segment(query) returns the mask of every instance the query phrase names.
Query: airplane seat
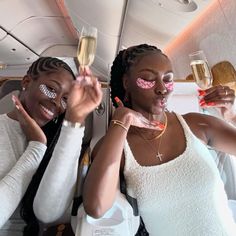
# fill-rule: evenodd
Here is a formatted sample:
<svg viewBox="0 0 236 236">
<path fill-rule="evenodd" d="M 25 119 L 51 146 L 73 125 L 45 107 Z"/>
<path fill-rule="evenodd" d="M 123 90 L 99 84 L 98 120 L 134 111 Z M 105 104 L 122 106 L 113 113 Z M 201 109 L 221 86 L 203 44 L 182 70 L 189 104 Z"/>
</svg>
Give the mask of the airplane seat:
<svg viewBox="0 0 236 236">
<path fill-rule="evenodd" d="M 0 88 L 0 99 L 1 99 L 8 94 L 13 91 L 17 90 L 21 90 L 22 86 L 21 88 L 21 80 L 17 79 L 10 79 L 5 81 L 4 81 Z"/>
<path fill-rule="evenodd" d="M 18 95 L 20 90 L 21 90 L 21 80 L 17 79 L 10 79 L 12 80 L 7 80 L 4 82 L 3 83 L 0 88 L 0 114 L 2 114 L 6 113 L 10 111 L 14 108 L 13 101 L 12 103 L 11 96 L 14 95 Z"/>
</svg>

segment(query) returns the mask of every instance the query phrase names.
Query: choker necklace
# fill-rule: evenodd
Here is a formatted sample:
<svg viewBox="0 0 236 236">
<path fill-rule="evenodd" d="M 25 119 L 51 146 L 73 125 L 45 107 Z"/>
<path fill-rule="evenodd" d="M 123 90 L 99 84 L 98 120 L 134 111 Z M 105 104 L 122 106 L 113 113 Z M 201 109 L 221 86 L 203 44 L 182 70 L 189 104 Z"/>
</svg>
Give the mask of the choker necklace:
<svg viewBox="0 0 236 236">
<path fill-rule="evenodd" d="M 143 136 L 137 129 L 135 129 L 136 131 L 142 139 L 146 141 L 151 148 L 156 154 L 155 153 L 155 157 L 159 159 L 161 163 L 163 161 L 162 156 L 163 158 L 163 154 L 159 152 L 161 145 L 161 143 L 163 135 L 165 132 L 168 124 L 168 120 L 166 114 L 164 113 L 165 118 L 166 120 L 164 128 L 160 134 L 159 134 L 155 137 L 151 139 L 148 139 Z M 156 151 L 153 146 L 150 142 L 150 141 L 158 139 L 159 137 L 160 139 L 160 141 L 159 141 L 157 153 L 156 152 Z"/>
</svg>

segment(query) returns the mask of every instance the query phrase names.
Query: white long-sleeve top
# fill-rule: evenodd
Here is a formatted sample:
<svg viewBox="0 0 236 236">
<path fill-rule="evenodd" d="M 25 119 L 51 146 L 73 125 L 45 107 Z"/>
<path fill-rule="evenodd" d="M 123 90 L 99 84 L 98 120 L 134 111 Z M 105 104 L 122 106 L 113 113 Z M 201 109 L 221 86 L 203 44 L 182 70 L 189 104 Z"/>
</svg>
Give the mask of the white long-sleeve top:
<svg viewBox="0 0 236 236">
<path fill-rule="evenodd" d="M 84 128 L 76 128 L 66 127 L 62 126 L 61 133 L 57 144 L 54 150 L 52 157 L 42 179 L 35 198 L 34 203 L 34 212 L 37 218 L 44 223 L 51 223 L 61 219 L 69 221 L 70 212 L 70 208 L 75 190 L 75 188 L 77 177 L 78 160 L 81 150 L 82 138 L 84 134 Z"/>
<path fill-rule="evenodd" d="M 10 235 L 11 236 L 21 235 L 22 229 L 24 225 L 23 221 L 19 215 L 19 208 L 16 210 L 27 188 L 43 157 L 46 150 L 46 145 L 35 141 L 27 142 L 24 134 L 20 126 L 19 122 L 9 118 L 6 114 L 0 115 L 0 236 Z"/>
</svg>

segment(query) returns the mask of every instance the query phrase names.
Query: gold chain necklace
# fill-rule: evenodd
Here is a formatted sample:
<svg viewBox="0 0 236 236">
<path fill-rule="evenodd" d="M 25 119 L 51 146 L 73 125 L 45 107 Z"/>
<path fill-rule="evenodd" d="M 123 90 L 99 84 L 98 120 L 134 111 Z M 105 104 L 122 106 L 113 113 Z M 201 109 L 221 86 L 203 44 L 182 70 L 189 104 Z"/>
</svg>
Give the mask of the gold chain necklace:
<svg viewBox="0 0 236 236">
<path fill-rule="evenodd" d="M 154 138 L 150 139 L 145 138 L 137 129 L 135 129 L 136 131 L 143 140 L 145 140 L 146 143 L 147 141 L 147 143 L 156 154 L 155 153 L 155 157 L 159 159 L 162 162 L 163 161 L 162 156 L 163 158 L 163 154 L 159 152 L 161 145 L 162 138 L 166 130 L 168 124 L 168 120 L 166 115 L 164 112 L 165 120 L 166 120 L 164 128 L 161 133 Z M 153 146 L 149 141 L 155 140 L 157 139 L 160 138 L 160 140 L 158 145 L 157 154 L 156 151 L 153 147 Z"/>
<path fill-rule="evenodd" d="M 157 153 L 156 154 L 156 158 L 157 158 L 162 162 L 163 161 L 162 156 L 163 158 L 163 154 L 159 152 L 161 144 L 162 138 L 164 136 L 161 136 L 158 147 Z M 155 151 L 153 147 L 151 146 L 153 145 L 150 145 L 153 151 Z"/>
<path fill-rule="evenodd" d="M 144 140 L 148 141 L 152 141 L 158 139 L 165 133 L 168 123 L 168 121 L 166 113 L 164 111 L 165 123 L 165 124 L 163 129 L 160 134 L 159 134 L 156 136 L 150 139 L 144 137 L 140 134 Z"/>
</svg>

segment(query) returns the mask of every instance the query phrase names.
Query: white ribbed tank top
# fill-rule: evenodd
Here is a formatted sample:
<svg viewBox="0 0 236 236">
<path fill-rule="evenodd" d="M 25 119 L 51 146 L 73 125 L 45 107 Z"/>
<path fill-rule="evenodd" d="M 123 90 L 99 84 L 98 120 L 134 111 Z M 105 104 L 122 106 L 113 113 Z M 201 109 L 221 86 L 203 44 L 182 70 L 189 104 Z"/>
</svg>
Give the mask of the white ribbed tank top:
<svg viewBox="0 0 236 236">
<path fill-rule="evenodd" d="M 127 185 L 127 191 L 129 195 L 135 197 L 137 200 L 140 214 L 143 219 L 150 236 L 236 236 L 236 225 L 234 221 L 230 210 L 228 207 L 227 197 L 217 168 L 213 159 L 206 146 L 193 134 L 182 116 L 178 115 L 177 116 L 183 128 L 186 140 L 186 147 L 183 153 L 169 162 L 154 166 L 141 166 L 135 159 L 129 146 L 127 140 L 125 143 L 124 154 L 125 152 L 125 162 L 124 173 Z"/>
</svg>

